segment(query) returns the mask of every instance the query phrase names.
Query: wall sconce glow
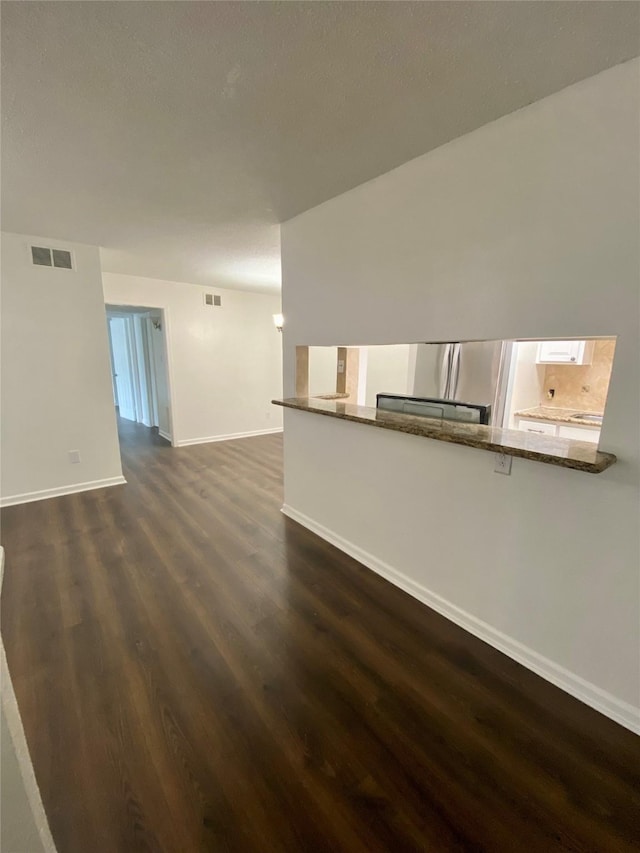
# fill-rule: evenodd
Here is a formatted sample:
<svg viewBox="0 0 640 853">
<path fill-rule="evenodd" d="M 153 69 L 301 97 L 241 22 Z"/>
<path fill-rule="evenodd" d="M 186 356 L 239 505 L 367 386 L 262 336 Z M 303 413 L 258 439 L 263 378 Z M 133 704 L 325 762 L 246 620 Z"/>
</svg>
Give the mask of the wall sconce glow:
<svg viewBox="0 0 640 853">
<path fill-rule="evenodd" d="M 273 314 L 273 319 L 276 329 L 280 332 L 282 332 L 284 321 L 283 313 Z"/>
</svg>

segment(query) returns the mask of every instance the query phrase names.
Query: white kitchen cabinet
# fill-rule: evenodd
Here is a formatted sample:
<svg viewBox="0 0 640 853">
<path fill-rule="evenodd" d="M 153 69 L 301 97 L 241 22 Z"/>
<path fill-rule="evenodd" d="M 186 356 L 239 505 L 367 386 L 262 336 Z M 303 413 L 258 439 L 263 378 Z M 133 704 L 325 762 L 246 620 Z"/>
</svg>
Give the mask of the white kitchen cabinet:
<svg viewBox="0 0 640 853">
<path fill-rule="evenodd" d="M 515 425 L 516 429 L 522 431 L 557 437 L 590 442 L 595 444 L 599 443 L 600 433 L 599 427 L 577 425 L 560 423 L 548 421 L 539 421 L 532 418 L 516 418 Z"/>
<path fill-rule="evenodd" d="M 561 424 L 558 427 L 558 436 L 562 438 L 566 438 L 574 440 L 585 441 L 598 444 L 600 435 L 600 429 L 593 427 L 586 427 Z"/>
<path fill-rule="evenodd" d="M 577 340 L 569 340 L 565 341 L 540 341 L 538 345 L 537 359 L 537 363 L 542 364 L 567 364 L 582 365 L 591 364 L 593 355 L 593 341 Z"/>
<path fill-rule="evenodd" d="M 555 436 L 557 431 L 556 424 L 552 422 L 531 420 L 532 419 L 518 419 L 516 423 L 516 428 L 522 431 L 548 435 Z"/>
</svg>

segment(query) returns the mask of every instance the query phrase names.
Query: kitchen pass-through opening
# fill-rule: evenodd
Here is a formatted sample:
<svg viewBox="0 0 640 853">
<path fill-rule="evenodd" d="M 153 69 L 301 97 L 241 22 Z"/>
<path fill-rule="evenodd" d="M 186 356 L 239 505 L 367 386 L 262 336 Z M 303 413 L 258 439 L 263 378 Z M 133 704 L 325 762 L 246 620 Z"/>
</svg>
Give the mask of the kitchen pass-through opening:
<svg viewBox="0 0 640 853">
<path fill-rule="evenodd" d="M 616 345 L 616 337 L 586 337 L 584 338 L 423 343 L 346 347 L 299 347 L 297 365 L 306 365 L 306 373 L 296 377 L 297 396 L 337 399 L 349 403 L 415 415 L 489 425 L 599 444 Z"/>
</svg>

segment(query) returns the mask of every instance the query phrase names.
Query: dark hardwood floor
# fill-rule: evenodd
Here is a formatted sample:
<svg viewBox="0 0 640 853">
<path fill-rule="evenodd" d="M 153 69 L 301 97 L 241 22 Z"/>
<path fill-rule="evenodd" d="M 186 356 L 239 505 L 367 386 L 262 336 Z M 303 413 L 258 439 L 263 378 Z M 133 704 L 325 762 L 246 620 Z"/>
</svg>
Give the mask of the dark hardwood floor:
<svg viewBox="0 0 640 853">
<path fill-rule="evenodd" d="M 234 851 L 262 853 L 321 851 L 629 851 L 638 849 L 640 739 L 578 702 L 437 615 L 279 513 L 282 498 L 280 435 L 174 449 L 146 428 L 122 424 L 122 447 L 128 485 L 7 508 L 2 515 L 6 568 L 2 607 L 2 631 L 36 773 L 59 853 Z"/>
</svg>

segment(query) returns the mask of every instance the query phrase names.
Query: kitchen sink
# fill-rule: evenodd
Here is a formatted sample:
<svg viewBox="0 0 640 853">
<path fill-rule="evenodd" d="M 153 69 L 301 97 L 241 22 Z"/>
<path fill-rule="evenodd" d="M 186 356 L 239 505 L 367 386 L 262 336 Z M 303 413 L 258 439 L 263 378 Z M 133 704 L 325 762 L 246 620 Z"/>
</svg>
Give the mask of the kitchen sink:
<svg viewBox="0 0 640 853">
<path fill-rule="evenodd" d="M 585 422 L 590 423 L 601 425 L 603 420 L 603 416 L 598 414 L 590 413 L 575 413 L 570 416 L 576 420 L 580 420 Z"/>
</svg>

